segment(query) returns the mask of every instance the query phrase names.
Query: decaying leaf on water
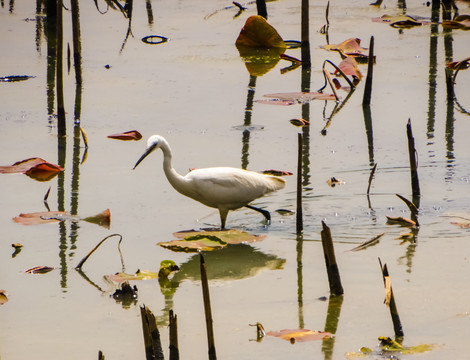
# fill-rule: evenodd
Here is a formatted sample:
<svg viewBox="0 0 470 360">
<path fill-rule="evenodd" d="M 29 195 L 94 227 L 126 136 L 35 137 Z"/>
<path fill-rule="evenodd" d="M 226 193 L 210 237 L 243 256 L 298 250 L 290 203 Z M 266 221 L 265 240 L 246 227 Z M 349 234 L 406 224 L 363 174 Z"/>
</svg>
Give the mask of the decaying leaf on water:
<svg viewBox="0 0 470 360">
<path fill-rule="evenodd" d="M 404 29 L 411 28 L 425 24 L 430 24 L 429 20 L 418 19 L 417 17 L 413 17 L 408 15 L 384 15 L 379 18 L 372 18 L 372 22 L 382 22 L 387 23 L 392 27 Z"/>
<path fill-rule="evenodd" d="M 356 78 L 359 80 L 363 79 L 362 78 L 362 74 L 359 69 L 358 65 L 356 61 L 353 57 L 347 57 L 343 60 L 342 60 L 338 67 L 346 75 L 353 76 L 351 77 Z M 335 70 L 335 74 L 339 73 Z"/>
<path fill-rule="evenodd" d="M 410 219 L 402 217 L 392 217 L 386 216 L 387 220 L 387 224 L 397 224 L 403 226 L 407 226 L 416 227 L 416 222 Z"/>
<path fill-rule="evenodd" d="M 385 233 L 382 233 L 378 235 L 369 240 L 368 240 L 350 250 L 353 251 L 357 251 L 366 249 L 368 247 L 373 246 L 377 244 L 381 238 Z"/>
<path fill-rule="evenodd" d="M 110 211 L 111 210 L 107 209 L 102 212 L 96 215 L 89 217 L 85 218 L 81 218 L 75 215 L 71 215 L 69 212 L 63 211 L 50 211 L 31 213 L 20 213 L 18 217 L 13 218 L 14 222 L 24 225 L 33 225 L 57 222 L 64 221 L 71 221 L 73 222 L 84 221 L 98 225 L 109 229 L 110 225 Z"/>
<path fill-rule="evenodd" d="M 318 331 L 314 331 L 306 329 L 284 329 L 279 331 L 270 331 L 266 332 L 266 335 L 276 337 L 278 337 L 291 342 L 291 343 L 300 342 L 319 340 L 326 338 L 332 337 L 334 335 L 329 332 Z"/>
<path fill-rule="evenodd" d="M 123 140 L 127 141 L 132 140 L 138 141 L 138 140 L 142 139 L 142 135 L 136 130 L 133 130 L 129 131 L 121 133 L 109 135 L 106 137 L 113 139 Z"/>
<path fill-rule="evenodd" d="M 11 254 L 12 258 L 15 258 L 21 251 L 23 247 L 23 245 L 19 243 L 15 243 L 11 245 L 15 249 L 12 255 Z"/>
<path fill-rule="evenodd" d="M 36 274 L 44 274 L 54 270 L 54 267 L 44 266 L 36 266 L 25 271 L 25 273 Z"/>
<path fill-rule="evenodd" d="M 334 177 L 331 177 L 326 181 L 329 186 L 331 187 L 335 187 L 337 185 L 341 185 L 346 184 L 346 182 L 342 180 L 338 179 Z"/>
<path fill-rule="evenodd" d="M 0 288 L 0 305 L 2 305 L 9 301 L 8 300 L 7 294 L 5 290 L 1 290 Z"/>
<path fill-rule="evenodd" d="M 287 106 L 297 104 L 304 104 L 316 99 L 321 100 L 331 100 L 336 101 L 336 97 L 332 94 L 327 94 L 319 92 L 294 92 L 290 93 L 281 93 L 267 94 L 263 96 L 270 99 L 256 100 L 256 102 L 264 104 L 274 105 L 278 105 Z"/>
<path fill-rule="evenodd" d="M 291 172 L 281 170 L 269 169 L 270 170 L 266 170 L 262 171 L 262 173 L 267 175 L 282 176 L 290 176 L 294 174 Z"/>
<path fill-rule="evenodd" d="M 442 21 L 442 25 L 444 28 L 451 29 L 455 29 L 470 30 L 470 15 L 461 15 L 454 17 L 453 21 Z"/>
<path fill-rule="evenodd" d="M 452 225 L 454 225 L 458 226 L 462 229 L 466 229 L 470 228 L 470 222 L 451 222 Z"/>
<path fill-rule="evenodd" d="M 152 272 L 148 270 L 139 270 L 134 274 L 128 274 L 121 272 L 117 273 L 113 275 L 106 275 L 105 278 L 110 281 L 120 283 L 125 281 L 138 280 L 147 280 L 164 278 L 168 278 L 170 274 L 180 269 L 173 260 L 162 260 L 160 266 L 159 272 Z"/>
<path fill-rule="evenodd" d="M 14 82 L 23 81 L 31 78 L 35 78 L 35 76 L 23 75 L 12 75 L 8 76 L 0 77 L 0 82 Z"/>
<path fill-rule="evenodd" d="M 215 236 L 209 235 L 196 235 L 192 236 L 189 236 L 181 240 L 175 240 L 167 242 L 162 242 L 158 243 L 158 245 L 173 251 L 182 252 L 190 252 L 207 251 L 211 251 L 221 249 L 227 246 L 226 242 Z"/>
<path fill-rule="evenodd" d="M 309 121 L 302 118 L 300 119 L 291 119 L 290 122 L 293 125 L 299 127 L 303 127 L 311 125 Z"/>
<path fill-rule="evenodd" d="M 331 51 L 338 51 L 345 56 L 351 56 L 359 54 L 361 54 L 365 51 L 367 51 L 367 48 L 360 47 L 361 39 L 357 38 L 350 38 L 338 44 L 330 44 L 321 46 L 323 49 Z"/>
<path fill-rule="evenodd" d="M 446 64 L 447 67 L 452 70 L 464 70 L 469 68 L 470 66 L 470 57 L 467 58 L 460 61 L 450 62 Z"/>
<path fill-rule="evenodd" d="M 0 166 L 0 173 L 9 174 L 18 173 L 22 173 L 38 181 L 49 181 L 54 177 L 60 172 L 64 170 L 61 166 L 52 164 L 38 157 L 33 157 L 35 158 L 31 158 L 16 162 L 12 165 L 8 166 Z"/>
<path fill-rule="evenodd" d="M 276 209 L 278 210 L 274 210 L 278 213 L 283 216 L 287 216 L 294 215 L 295 213 L 295 211 L 287 209 Z"/>
<path fill-rule="evenodd" d="M 176 238 L 181 239 L 187 239 L 187 237 L 202 235 L 203 236 L 213 236 L 218 238 L 229 245 L 244 244 L 251 243 L 263 240 L 265 236 L 256 235 L 246 232 L 233 229 L 228 230 L 207 230 L 199 231 L 193 230 L 177 232 L 173 234 Z"/>
<path fill-rule="evenodd" d="M 409 355 L 422 353 L 430 351 L 434 349 L 436 345 L 428 344 L 423 344 L 415 346 L 404 346 L 389 337 L 381 336 L 377 339 L 380 341 L 380 350 L 375 351 L 370 348 L 366 347 L 361 347 L 360 352 L 349 352 L 345 354 L 346 358 L 351 359 L 362 357 L 370 357 L 375 359 L 378 356 L 384 358 L 396 358 L 396 354 L 405 355 Z"/>
</svg>

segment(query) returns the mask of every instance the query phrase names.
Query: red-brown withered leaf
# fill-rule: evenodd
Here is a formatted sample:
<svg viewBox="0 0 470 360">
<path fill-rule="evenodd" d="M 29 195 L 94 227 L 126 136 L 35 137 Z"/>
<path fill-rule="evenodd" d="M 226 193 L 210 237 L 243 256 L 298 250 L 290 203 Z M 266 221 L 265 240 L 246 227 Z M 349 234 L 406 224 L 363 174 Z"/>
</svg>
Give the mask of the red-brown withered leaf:
<svg viewBox="0 0 470 360">
<path fill-rule="evenodd" d="M 42 224 L 60 221 L 60 218 L 68 215 L 68 213 L 63 211 L 44 211 L 46 212 L 26 213 L 22 213 L 18 216 L 12 219 L 17 223 L 24 225 L 31 225 Z"/>
<path fill-rule="evenodd" d="M 34 179 L 40 181 L 47 181 L 53 178 L 60 172 L 64 170 L 61 166 L 52 164 L 40 158 L 34 157 L 17 162 L 12 165 L 8 166 L 0 166 L 0 173 L 10 174 L 13 173 L 21 173 L 25 174 Z"/>
<path fill-rule="evenodd" d="M 358 67 L 358 65 L 356 61 L 353 57 L 346 57 L 338 66 L 338 68 L 346 75 L 356 77 L 360 80 L 362 79 L 362 75 Z M 335 74 L 339 72 L 337 71 L 336 70 Z"/>
<path fill-rule="evenodd" d="M 142 139 L 142 135 L 136 130 L 133 130 L 129 131 L 121 133 L 109 135 L 107 137 L 112 139 L 125 140 L 125 141 L 132 140 L 138 141 L 138 140 Z"/>
<path fill-rule="evenodd" d="M 321 47 L 327 50 L 334 50 L 339 51 L 346 55 L 351 54 L 359 54 L 367 50 L 367 49 L 360 46 L 361 40 L 358 38 L 350 38 L 338 44 L 325 45 Z"/>
</svg>

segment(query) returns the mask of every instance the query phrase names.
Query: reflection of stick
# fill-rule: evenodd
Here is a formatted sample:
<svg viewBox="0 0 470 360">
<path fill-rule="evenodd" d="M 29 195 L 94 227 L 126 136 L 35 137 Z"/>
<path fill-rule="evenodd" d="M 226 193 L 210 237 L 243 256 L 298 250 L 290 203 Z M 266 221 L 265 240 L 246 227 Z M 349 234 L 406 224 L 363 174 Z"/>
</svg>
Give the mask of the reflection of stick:
<svg viewBox="0 0 470 360">
<path fill-rule="evenodd" d="M 119 234 L 113 234 L 106 237 L 102 240 L 85 256 L 79 263 L 75 268 L 77 270 L 81 270 L 81 269 L 83 265 L 92 254 L 93 252 L 97 250 L 102 243 L 109 238 L 115 236 L 119 236 L 121 239 L 122 241 L 122 236 Z"/>
<path fill-rule="evenodd" d="M 376 170 L 377 164 L 378 163 L 375 163 L 371 171 L 368 182 L 367 195 L 369 195 L 370 191 L 371 183 Z"/>
<path fill-rule="evenodd" d="M 382 265 L 380 258 L 379 257 L 379 262 L 381 269 L 383 277 L 384 284 L 386 292 L 386 297 L 385 304 L 389 307 L 392 320 L 396 337 L 403 337 L 404 335 L 400 319 L 396 305 L 391 284 L 390 278 L 386 264 Z"/>
<path fill-rule="evenodd" d="M 177 317 L 178 316 L 174 315 L 173 310 L 169 310 L 169 343 L 170 341 L 169 350 L 170 354 L 169 356 L 170 360 L 179 360 L 178 335 L 177 337 Z"/>
<path fill-rule="evenodd" d="M 323 249 L 327 271 L 331 295 L 343 295 L 344 291 L 342 286 L 338 267 L 336 261 L 331 233 L 329 228 L 322 220 L 322 225 L 323 229 L 321 232 L 321 234 Z"/>
<path fill-rule="evenodd" d="M 204 258 L 201 252 L 199 252 L 200 258 L 200 267 L 202 288 L 204 304 L 205 315 L 206 319 L 206 328 L 207 332 L 208 346 L 209 360 L 216 360 L 216 353 L 214 337 L 213 326 L 213 322 L 211 310 L 210 297 L 209 292 L 208 281 L 205 262 Z"/>
<path fill-rule="evenodd" d="M 368 67 L 366 80 L 365 87 L 362 104 L 363 106 L 365 105 L 369 106 L 371 101 L 372 83 L 373 75 L 374 53 L 374 38 L 375 37 L 371 36 L 369 50 Z"/>
<path fill-rule="evenodd" d="M 297 198 L 296 221 L 296 229 L 297 235 L 303 231 L 303 222 L 302 199 L 302 156 L 303 138 L 302 133 L 298 133 L 298 155 L 297 178 Z"/>
</svg>

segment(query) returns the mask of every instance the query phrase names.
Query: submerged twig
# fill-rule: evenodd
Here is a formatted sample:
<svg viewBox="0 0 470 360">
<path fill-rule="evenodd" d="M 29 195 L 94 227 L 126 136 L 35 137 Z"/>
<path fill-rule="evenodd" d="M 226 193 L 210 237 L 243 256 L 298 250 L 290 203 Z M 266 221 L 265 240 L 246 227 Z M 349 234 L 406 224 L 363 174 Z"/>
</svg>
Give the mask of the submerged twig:
<svg viewBox="0 0 470 360">
<path fill-rule="evenodd" d="M 87 260 L 99 247 L 104 241 L 111 237 L 115 236 L 119 236 L 121 239 L 122 241 L 122 235 L 118 234 L 113 234 L 106 237 L 102 240 L 85 256 L 79 263 L 75 268 L 77 270 L 81 270 L 82 267 Z"/>
<path fill-rule="evenodd" d="M 375 245 L 379 242 L 380 238 L 386 233 L 382 233 L 376 236 L 371 239 L 364 242 L 350 250 L 351 251 L 357 251 L 366 249 L 368 247 Z"/>
</svg>

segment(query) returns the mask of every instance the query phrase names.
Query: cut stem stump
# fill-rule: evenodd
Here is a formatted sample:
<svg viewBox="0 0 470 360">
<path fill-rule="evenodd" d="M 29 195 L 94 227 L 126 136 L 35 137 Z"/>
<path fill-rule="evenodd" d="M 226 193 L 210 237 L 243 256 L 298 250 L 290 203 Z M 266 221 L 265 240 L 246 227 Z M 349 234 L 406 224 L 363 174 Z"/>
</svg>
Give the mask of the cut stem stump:
<svg viewBox="0 0 470 360">
<path fill-rule="evenodd" d="M 382 265 L 380 258 L 379 257 L 379 262 L 381 269 L 383 277 L 384 285 L 386 293 L 386 297 L 385 302 L 388 307 L 389 307 L 394 329 L 395 335 L 397 337 L 403 337 L 404 335 L 394 296 L 391 284 L 390 278 L 386 264 Z"/>
<path fill-rule="evenodd" d="M 144 341 L 146 356 L 146 360 L 164 359 L 163 351 L 161 346 L 160 335 L 157 327 L 155 315 L 150 311 L 145 305 L 140 307 L 141 313 L 142 324 Z"/>
<path fill-rule="evenodd" d="M 331 295 L 343 295 L 344 291 L 342 286 L 338 267 L 336 261 L 333 243 L 330 230 L 328 226 L 322 221 L 322 225 L 323 229 L 321 232 L 322 243 L 327 271 Z"/>
<path fill-rule="evenodd" d="M 170 310 L 169 315 L 169 344 L 170 360 L 179 360 L 179 349 L 178 345 L 177 326 L 177 317 L 173 312 L 173 310 Z"/>
</svg>

